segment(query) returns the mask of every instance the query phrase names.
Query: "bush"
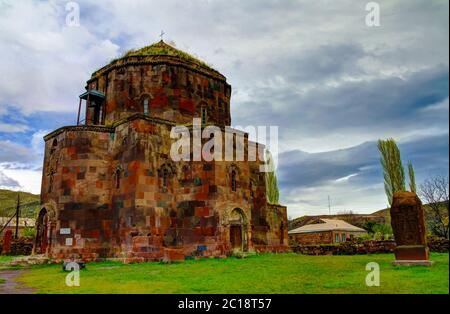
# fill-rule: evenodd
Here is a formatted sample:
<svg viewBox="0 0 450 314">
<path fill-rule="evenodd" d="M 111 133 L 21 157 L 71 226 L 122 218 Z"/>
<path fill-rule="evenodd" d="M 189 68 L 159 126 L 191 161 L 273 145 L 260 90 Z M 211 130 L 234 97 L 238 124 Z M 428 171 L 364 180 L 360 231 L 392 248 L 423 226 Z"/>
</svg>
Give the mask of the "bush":
<svg viewBox="0 0 450 314">
<path fill-rule="evenodd" d="M 34 238 L 35 236 L 35 228 L 29 227 L 25 227 L 22 233 L 23 237 L 28 238 Z"/>
<path fill-rule="evenodd" d="M 359 239 L 361 239 L 363 241 L 373 240 L 374 238 L 374 233 L 368 233 L 358 238 Z"/>
<path fill-rule="evenodd" d="M 375 224 L 373 227 L 374 234 L 375 233 L 379 233 L 385 235 L 392 235 L 393 233 L 392 227 L 390 225 L 386 224 Z"/>
<path fill-rule="evenodd" d="M 363 228 L 369 233 L 374 233 L 373 229 L 376 224 L 376 223 L 372 221 L 368 221 L 364 223 Z"/>
<path fill-rule="evenodd" d="M 362 237 L 365 240 L 383 240 L 392 239 L 393 237 L 393 232 L 392 228 L 390 224 L 380 224 L 371 222 L 367 222 L 364 226 L 364 227 L 368 232 L 368 234 Z"/>
</svg>

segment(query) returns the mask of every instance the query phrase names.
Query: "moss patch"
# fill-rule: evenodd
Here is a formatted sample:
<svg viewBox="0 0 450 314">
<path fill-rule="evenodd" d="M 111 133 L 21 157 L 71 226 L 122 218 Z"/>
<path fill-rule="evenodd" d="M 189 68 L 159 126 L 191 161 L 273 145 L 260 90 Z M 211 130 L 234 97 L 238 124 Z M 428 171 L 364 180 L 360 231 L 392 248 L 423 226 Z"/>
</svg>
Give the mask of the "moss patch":
<svg viewBox="0 0 450 314">
<path fill-rule="evenodd" d="M 187 53 L 177 49 L 169 45 L 162 41 L 136 50 L 130 50 L 123 55 L 119 58 L 112 60 L 114 62 L 124 58 L 136 56 L 142 57 L 145 56 L 173 56 L 189 62 L 203 66 L 207 68 L 212 69 L 209 65 L 195 57 Z"/>
</svg>

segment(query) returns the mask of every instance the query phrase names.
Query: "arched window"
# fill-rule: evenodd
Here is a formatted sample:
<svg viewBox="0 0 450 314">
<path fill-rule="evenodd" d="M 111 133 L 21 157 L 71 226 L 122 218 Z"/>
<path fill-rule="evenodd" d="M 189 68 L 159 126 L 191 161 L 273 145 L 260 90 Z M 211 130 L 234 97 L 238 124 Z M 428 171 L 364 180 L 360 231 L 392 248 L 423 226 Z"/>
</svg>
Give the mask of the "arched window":
<svg viewBox="0 0 450 314">
<path fill-rule="evenodd" d="M 115 172 L 115 188 L 118 189 L 120 188 L 120 180 L 121 178 L 120 169 L 117 169 Z"/>
<path fill-rule="evenodd" d="M 201 110 L 201 121 L 202 125 L 205 125 L 207 121 L 207 109 L 206 107 L 202 107 Z"/>
<path fill-rule="evenodd" d="M 191 179 L 190 170 L 189 166 L 188 165 L 184 165 L 182 168 L 182 177 L 183 175 L 182 179 L 185 181 L 189 180 Z"/>
<path fill-rule="evenodd" d="M 237 175 L 237 174 L 236 170 L 232 170 L 231 173 L 231 187 L 232 191 L 236 191 L 237 185 L 236 179 Z"/>
<path fill-rule="evenodd" d="M 149 98 L 147 97 L 145 97 L 143 101 L 143 105 L 144 115 L 148 116 L 149 114 Z"/>
<path fill-rule="evenodd" d="M 51 193 L 53 191 L 54 177 L 55 172 L 52 168 L 50 171 L 49 178 L 48 193 Z"/>
<path fill-rule="evenodd" d="M 54 139 L 52 143 L 52 146 L 50 150 L 50 154 L 53 154 L 55 151 L 57 147 L 58 143 L 57 144 L 57 139 Z"/>
<path fill-rule="evenodd" d="M 169 186 L 174 175 L 175 176 L 176 176 L 176 172 L 174 166 L 171 164 L 163 164 L 158 170 L 158 180 L 160 188 L 162 192 L 167 192 Z"/>
<path fill-rule="evenodd" d="M 169 176 L 169 172 L 167 168 L 164 168 L 162 172 L 162 186 L 165 188 L 169 187 L 168 186 Z"/>
<path fill-rule="evenodd" d="M 99 122 L 98 123 L 102 125 L 103 123 L 103 106 L 104 105 L 100 106 L 99 111 L 99 120 L 98 118 Z"/>
</svg>

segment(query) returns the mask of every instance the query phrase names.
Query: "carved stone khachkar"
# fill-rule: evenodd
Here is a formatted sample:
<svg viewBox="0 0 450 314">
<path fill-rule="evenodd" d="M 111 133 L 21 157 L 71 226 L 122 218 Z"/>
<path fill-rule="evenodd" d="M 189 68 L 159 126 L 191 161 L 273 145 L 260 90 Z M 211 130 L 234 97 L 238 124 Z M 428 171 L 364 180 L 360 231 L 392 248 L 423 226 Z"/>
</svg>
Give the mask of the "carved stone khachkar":
<svg viewBox="0 0 450 314">
<path fill-rule="evenodd" d="M 422 265 L 429 266 L 433 264 L 429 259 L 429 251 L 426 240 L 426 230 L 425 225 L 424 212 L 421 201 L 415 193 L 409 192 L 398 192 L 394 194 L 391 209 L 391 222 L 397 246 L 394 251 L 396 260 L 392 263 L 395 265 Z"/>
</svg>

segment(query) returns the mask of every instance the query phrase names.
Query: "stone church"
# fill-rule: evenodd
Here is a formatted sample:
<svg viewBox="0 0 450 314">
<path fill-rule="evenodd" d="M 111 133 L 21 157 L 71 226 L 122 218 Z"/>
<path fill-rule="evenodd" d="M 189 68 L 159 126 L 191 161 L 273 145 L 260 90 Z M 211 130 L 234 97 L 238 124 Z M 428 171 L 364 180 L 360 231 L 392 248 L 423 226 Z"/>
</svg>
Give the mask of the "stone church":
<svg viewBox="0 0 450 314">
<path fill-rule="evenodd" d="M 62 127 L 45 136 L 45 153 L 43 169 L 40 212 L 38 216 L 34 249 L 34 254 L 45 254 L 55 260 L 75 259 L 89 261 L 116 258 L 126 261 L 178 260 L 202 257 L 225 257 L 236 251 L 249 252 L 280 252 L 288 250 L 287 218 L 286 207 L 268 203 L 266 197 L 265 173 L 260 171 L 258 161 L 172 161 L 169 151 L 174 140 L 170 137 L 171 129 L 179 125 L 191 126 L 195 117 L 201 119 L 202 125 L 214 125 L 223 128 L 231 124 L 230 107 L 231 87 L 224 76 L 200 60 L 161 41 L 152 45 L 129 52 L 93 73 L 79 99 L 77 125 Z"/>
</svg>

